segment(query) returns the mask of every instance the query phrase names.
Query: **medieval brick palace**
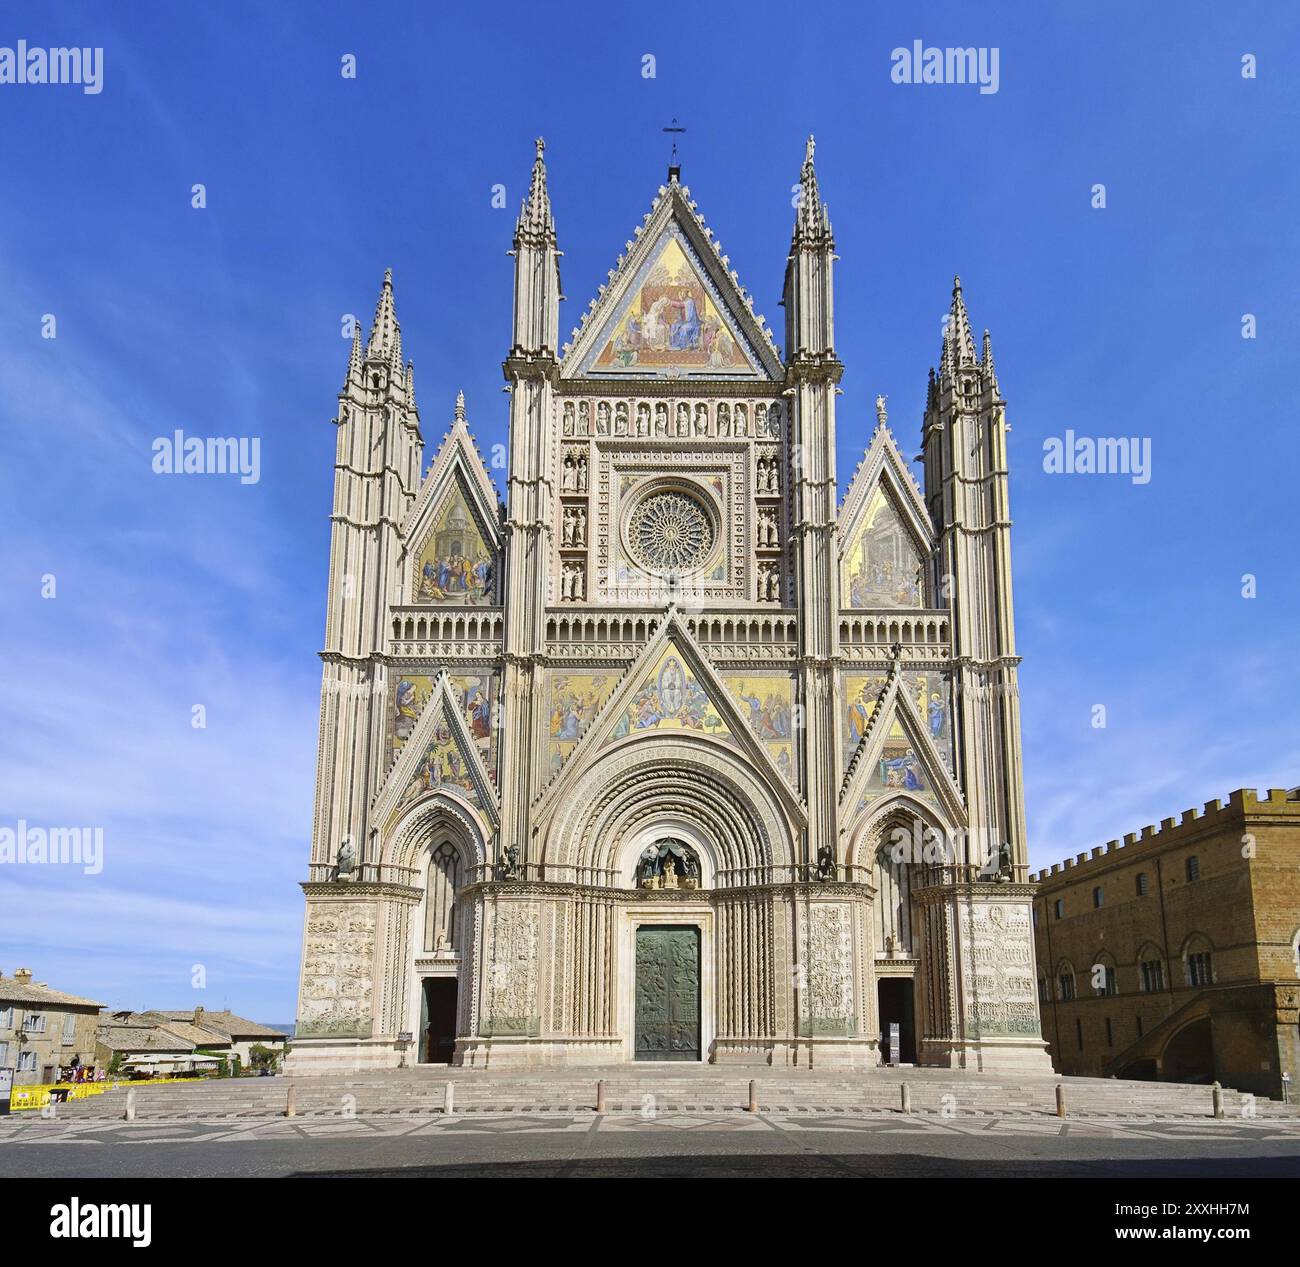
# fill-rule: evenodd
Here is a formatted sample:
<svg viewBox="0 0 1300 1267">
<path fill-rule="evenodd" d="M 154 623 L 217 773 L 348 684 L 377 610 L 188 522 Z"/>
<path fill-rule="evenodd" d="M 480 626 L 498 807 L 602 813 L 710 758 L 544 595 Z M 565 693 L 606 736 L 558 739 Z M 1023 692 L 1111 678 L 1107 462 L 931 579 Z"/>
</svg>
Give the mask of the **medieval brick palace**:
<svg viewBox="0 0 1300 1267">
<path fill-rule="evenodd" d="M 355 340 L 339 402 L 317 785 L 294 1067 L 301 1070 L 422 1062 L 548 1064 L 654 1060 L 872 1066 L 886 1056 L 951 1068 L 1048 1070 L 1035 988 L 1012 604 L 1005 416 L 987 331 L 978 350 L 958 283 L 937 369 L 931 370 L 922 429 L 924 490 L 917 487 L 878 402 L 876 427 L 842 504 L 837 504 L 833 236 L 808 143 L 784 280 L 784 349 L 777 346 L 674 167 L 568 344 L 559 343 L 560 259 L 541 141 L 514 237 L 514 321 L 503 369 L 510 397 L 507 501 L 503 508 L 470 434 L 463 400 L 429 467 L 388 275 L 367 341 Z"/>
</svg>

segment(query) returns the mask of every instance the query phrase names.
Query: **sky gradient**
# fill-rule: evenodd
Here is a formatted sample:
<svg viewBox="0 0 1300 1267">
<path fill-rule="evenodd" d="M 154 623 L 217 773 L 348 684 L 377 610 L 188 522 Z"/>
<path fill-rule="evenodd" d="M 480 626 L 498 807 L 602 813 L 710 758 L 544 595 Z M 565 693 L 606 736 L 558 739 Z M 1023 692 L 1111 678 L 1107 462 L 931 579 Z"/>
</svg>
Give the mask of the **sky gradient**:
<svg viewBox="0 0 1300 1267">
<path fill-rule="evenodd" d="M 460 388 L 483 452 L 505 440 L 512 226 L 541 134 L 562 251 L 563 329 L 574 327 L 665 177 L 670 118 L 683 122 L 682 177 L 781 341 L 780 292 L 804 137 L 816 133 L 818 174 L 837 234 L 837 350 L 846 367 L 836 436 L 842 492 L 869 437 L 880 392 L 905 455 L 917 453 L 927 369 L 936 360 L 954 272 L 961 274 L 973 325 L 990 330 L 1010 423 L 1013 538 L 1031 863 L 1037 868 L 1241 787 L 1300 783 L 1295 447 L 1300 22 L 1289 5 L 1185 3 L 1175 23 L 1158 5 L 1011 3 L 655 6 L 642 14 L 572 3 L 543 21 L 535 4 L 476 9 L 379 4 L 68 5 L 5 15 L 0 44 L 103 46 L 104 89 L 0 84 L 5 184 L 0 200 L 0 570 L 0 824 L 103 826 L 107 858 L 99 876 L 59 867 L 0 866 L 0 966 L 117 1007 L 229 1007 L 265 1022 L 293 1019 L 311 819 L 337 392 L 346 366 L 345 313 L 368 321 L 388 266 L 431 457 Z M 260 437 L 261 481 L 153 474 L 151 444 L 175 432 Z M 999 48 L 1000 89 L 891 83 L 890 52 L 913 42 Z M 1043 442 L 1065 434 L 1150 438 L 1152 480 L 1044 473 Z M 1258 78 L 1242 79 L 1242 54 L 1258 56 Z"/>
</svg>

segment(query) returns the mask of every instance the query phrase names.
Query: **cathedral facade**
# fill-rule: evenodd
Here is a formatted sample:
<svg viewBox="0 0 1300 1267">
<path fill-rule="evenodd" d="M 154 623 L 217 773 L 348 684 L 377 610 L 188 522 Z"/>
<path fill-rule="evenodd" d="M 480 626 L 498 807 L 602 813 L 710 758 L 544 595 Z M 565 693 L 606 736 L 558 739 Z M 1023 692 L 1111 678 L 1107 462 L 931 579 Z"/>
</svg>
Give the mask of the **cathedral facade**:
<svg viewBox="0 0 1300 1267">
<path fill-rule="evenodd" d="M 1036 1003 L 1011 590 L 1005 418 L 987 332 L 978 353 L 958 283 L 922 422 L 923 490 L 896 445 L 879 398 L 875 430 L 841 504 L 837 492 L 833 233 L 808 142 L 785 273 L 783 349 L 752 303 L 674 166 L 568 344 L 559 341 L 560 255 L 541 141 L 514 237 L 514 326 L 503 368 L 511 405 L 505 506 L 472 439 L 463 400 L 429 464 L 387 274 L 367 341 L 356 334 L 339 406 L 316 800 L 293 1067 L 301 1071 L 407 1064 L 606 1064 L 651 1060 L 869 1066 L 886 1059 L 968 1069 L 1048 1069 Z"/>
</svg>

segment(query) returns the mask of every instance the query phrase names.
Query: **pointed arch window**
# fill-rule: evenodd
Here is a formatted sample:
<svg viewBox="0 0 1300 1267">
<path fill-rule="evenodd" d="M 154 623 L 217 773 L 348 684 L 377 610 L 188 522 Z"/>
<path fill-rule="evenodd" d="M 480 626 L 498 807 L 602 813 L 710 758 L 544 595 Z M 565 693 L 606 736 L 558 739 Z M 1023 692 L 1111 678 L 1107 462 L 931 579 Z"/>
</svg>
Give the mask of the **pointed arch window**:
<svg viewBox="0 0 1300 1267">
<path fill-rule="evenodd" d="M 455 942 L 455 895 L 462 882 L 460 854 L 450 841 L 443 841 L 430 855 L 426 883 L 424 944 L 425 952 L 453 949 Z"/>
</svg>

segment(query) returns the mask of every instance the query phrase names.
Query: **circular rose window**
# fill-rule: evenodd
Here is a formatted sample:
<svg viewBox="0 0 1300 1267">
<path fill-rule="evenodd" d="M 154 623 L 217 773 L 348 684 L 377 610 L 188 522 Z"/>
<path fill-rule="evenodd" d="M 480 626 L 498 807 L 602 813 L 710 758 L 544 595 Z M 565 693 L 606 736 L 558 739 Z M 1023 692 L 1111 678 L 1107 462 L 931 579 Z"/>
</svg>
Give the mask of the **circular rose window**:
<svg viewBox="0 0 1300 1267">
<path fill-rule="evenodd" d="M 712 549 L 715 535 L 710 516 L 701 504 L 687 494 L 674 490 L 652 493 L 634 509 L 628 522 L 627 543 L 637 563 L 653 572 L 690 571 L 702 566 Z"/>
</svg>

